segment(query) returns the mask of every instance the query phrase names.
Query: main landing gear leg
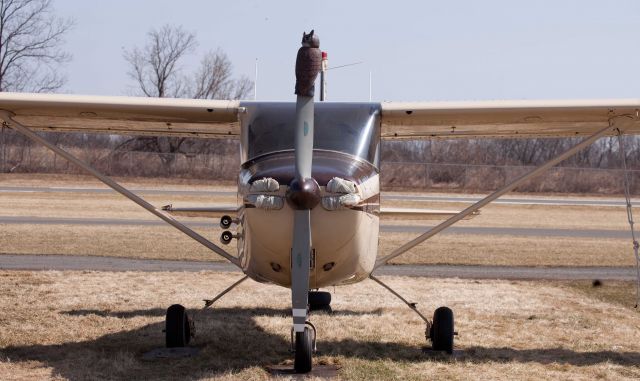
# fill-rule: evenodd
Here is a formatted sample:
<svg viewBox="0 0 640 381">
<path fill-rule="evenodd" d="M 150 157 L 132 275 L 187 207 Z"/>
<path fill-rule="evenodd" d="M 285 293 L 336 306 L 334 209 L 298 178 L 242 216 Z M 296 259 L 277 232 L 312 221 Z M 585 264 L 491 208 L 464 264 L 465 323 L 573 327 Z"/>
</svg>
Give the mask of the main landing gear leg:
<svg viewBox="0 0 640 381">
<path fill-rule="evenodd" d="M 187 346 L 192 338 L 195 337 L 195 328 L 194 319 L 188 316 L 185 307 L 179 304 L 174 304 L 167 309 L 165 321 L 165 330 L 166 348 L 184 347 Z M 208 308 L 229 292 L 248 279 L 248 276 L 244 276 L 212 299 L 204 299 L 205 305 L 202 309 Z"/>
<path fill-rule="evenodd" d="M 453 346 L 454 336 L 458 334 L 454 330 L 454 322 L 453 311 L 447 307 L 440 307 L 435 310 L 432 321 L 430 321 L 417 309 L 416 304 L 409 302 L 390 287 L 374 276 L 372 274 L 368 277 L 386 289 L 402 301 L 420 317 L 426 324 L 425 335 L 426 339 L 431 341 L 433 350 L 440 351 L 444 351 L 450 355 L 453 351 Z"/>
</svg>

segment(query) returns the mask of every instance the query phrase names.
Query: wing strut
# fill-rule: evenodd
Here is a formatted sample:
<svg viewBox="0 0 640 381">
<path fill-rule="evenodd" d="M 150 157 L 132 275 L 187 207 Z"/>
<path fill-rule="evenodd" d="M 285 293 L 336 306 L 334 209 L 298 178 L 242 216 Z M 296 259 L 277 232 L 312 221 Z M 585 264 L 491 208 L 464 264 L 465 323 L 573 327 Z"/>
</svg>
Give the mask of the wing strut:
<svg viewBox="0 0 640 381">
<path fill-rule="evenodd" d="M 634 224 L 635 224 L 633 216 L 633 207 L 631 201 L 630 182 L 629 173 L 626 161 L 626 151 L 623 142 L 623 135 L 622 131 L 618 130 L 618 144 L 624 173 L 623 184 L 627 216 L 632 239 L 632 244 L 636 261 L 636 304 L 634 308 L 638 308 L 640 301 L 640 253 L 639 255 L 640 244 L 636 238 Z"/>
<path fill-rule="evenodd" d="M 35 133 L 28 128 L 15 121 L 11 112 L 4 110 L 0 110 L 0 119 L 4 120 L 4 124 L 16 130 L 31 140 L 46 146 L 47 148 L 88 172 L 106 185 L 113 189 L 185 234 L 212 251 L 227 259 L 236 266 L 240 267 L 239 259 L 233 256 L 220 247 L 175 219 L 168 213 L 155 207 L 140 197 L 126 189 L 110 178 L 102 174 L 87 164 L 77 158 L 63 149 L 51 143 Z"/>
<path fill-rule="evenodd" d="M 596 140 L 617 129 L 623 131 L 631 126 L 637 120 L 631 116 L 621 116 L 609 120 L 609 126 L 598 131 L 566 151 L 533 170 L 523 175 L 452 217 L 437 225 L 421 235 L 403 245 L 387 255 L 377 260 L 373 270 L 374 271 L 388 262 L 442 231 L 455 223 L 476 212 L 483 207 L 505 194 L 511 191 L 526 181 L 538 175 L 594 143 Z"/>
</svg>

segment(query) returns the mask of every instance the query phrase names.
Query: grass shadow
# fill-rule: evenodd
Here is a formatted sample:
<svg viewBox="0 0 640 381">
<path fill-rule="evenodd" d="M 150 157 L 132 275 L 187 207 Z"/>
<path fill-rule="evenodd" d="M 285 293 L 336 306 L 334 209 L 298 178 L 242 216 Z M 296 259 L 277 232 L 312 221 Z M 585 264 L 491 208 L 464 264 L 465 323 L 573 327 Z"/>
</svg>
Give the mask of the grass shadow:
<svg viewBox="0 0 640 381">
<path fill-rule="evenodd" d="M 564 348 L 516 349 L 505 347 L 470 347 L 465 349 L 461 359 L 475 361 L 509 363 L 507 362 L 550 364 L 554 363 L 559 364 L 565 364 L 577 366 L 588 366 L 603 363 L 609 363 L 624 366 L 639 366 L 640 362 L 640 352 L 635 352 L 595 351 L 580 352 Z"/>
<path fill-rule="evenodd" d="M 175 359 L 142 360 L 143 355 L 152 350 L 164 346 L 164 322 L 152 323 L 133 330 L 111 333 L 92 340 L 76 341 L 71 336 L 68 343 L 52 345 L 43 344 L 5 347 L 0 354 L 10 362 L 38 361 L 53 369 L 56 376 L 72 380 L 98 379 L 119 380 L 144 379 L 196 379 L 240 370 L 251 367 L 261 367 L 267 364 L 277 364 L 289 358 L 289 341 L 284 336 L 270 333 L 255 323 L 254 317 L 261 314 L 285 316 L 288 312 L 280 309 L 259 309 L 230 308 L 226 309 L 210 309 L 199 311 L 196 317 L 198 324 L 196 338 L 192 344 L 201 349 L 199 356 Z M 71 311 L 66 315 L 95 314 L 99 316 L 132 317 L 141 316 L 164 316 L 164 308 L 123 312 Z"/>
</svg>

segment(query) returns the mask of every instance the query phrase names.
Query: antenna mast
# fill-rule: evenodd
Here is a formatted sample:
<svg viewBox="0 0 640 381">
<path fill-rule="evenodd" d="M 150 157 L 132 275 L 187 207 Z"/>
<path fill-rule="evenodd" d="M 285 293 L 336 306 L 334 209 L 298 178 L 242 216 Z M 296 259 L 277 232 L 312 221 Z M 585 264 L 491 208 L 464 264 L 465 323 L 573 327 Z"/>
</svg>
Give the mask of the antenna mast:
<svg viewBox="0 0 640 381">
<path fill-rule="evenodd" d="M 320 101 L 325 101 L 326 97 L 326 78 L 325 74 L 328 68 L 328 62 L 327 53 L 323 51 L 322 54 L 321 68 L 320 75 Z"/>
<path fill-rule="evenodd" d="M 369 102 L 373 101 L 372 100 L 372 71 L 370 71 L 369 74 Z"/>
<path fill-rule="evenodd" d="M 255 69 L 254 88 L 254 100 L 257 100 L 257 90 L 258 72 L 258 58 L 256 58 L 255 61 Z"/>
</svg>

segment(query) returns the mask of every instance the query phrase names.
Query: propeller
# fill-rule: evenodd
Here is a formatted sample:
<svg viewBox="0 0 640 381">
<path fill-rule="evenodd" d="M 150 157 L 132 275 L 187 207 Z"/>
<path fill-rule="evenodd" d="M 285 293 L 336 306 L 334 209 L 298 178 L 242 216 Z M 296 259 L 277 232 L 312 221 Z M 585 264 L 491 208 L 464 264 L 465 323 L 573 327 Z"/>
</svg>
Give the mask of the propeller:
<svg viewBox="0 0 640 381">
<path fill-rule="evenodd" d="M 293 227 L 292 261 L 292 305 L 294 313 L 294 328 L 297 333 L 303 331 L 306 317 L 310 269 L 310 259 L 312 247 L 311 220 L 311 210 L 321 201 L 319 184 L 312 177 L 312 164 L 314 136 L 314 84 L 321 67 L 321 53 L 319 47 L 319 38 L 312 32 L 308 34 L 303 34 L 302 46 L 299 50 L 296 62 L 296 91 L 295 138 L 294 142 L 295 156 L 295 176 L 289 185 L 286 197 L 287 201 L 294 211 Z"/>
<path fill-rule="evenodd" d="M 320 200 L 318 183 L 311 177 L 313 148 L 313 114 L 314 108 L 313 97 L 298 96 L 296 111 L 295 156 L 295 177 L 290 185 L 287 199 L 294 209 L 294 221 L 292 255 L 292 294 L 294 306 L 307 306 L 309 276 L 310 272 L 310 254 L 312 247 L 311 220 L 310 221 L 311 210 Z"/>
</svg>

